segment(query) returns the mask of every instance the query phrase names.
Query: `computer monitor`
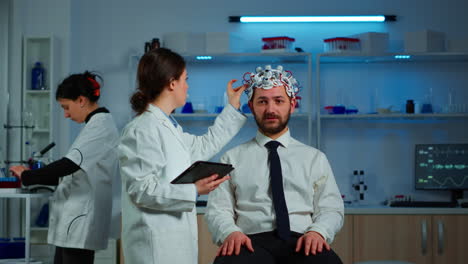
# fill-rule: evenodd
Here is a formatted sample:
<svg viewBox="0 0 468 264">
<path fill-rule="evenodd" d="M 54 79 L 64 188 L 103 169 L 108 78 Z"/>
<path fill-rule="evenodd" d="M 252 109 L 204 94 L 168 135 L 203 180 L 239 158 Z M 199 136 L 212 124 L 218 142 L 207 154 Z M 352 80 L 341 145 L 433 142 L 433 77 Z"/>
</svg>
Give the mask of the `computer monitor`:
<svg viewBox="0 0 468 264">
<path fill-rule="evenodd" d="M 452 191 L 452 201 L 463 198 L 463 191 L 468 189 L 468 144 L 417 144 L 415 147 L 415 185 L 416 189 L 429 190 L 448 190 Z"/>
</svg>

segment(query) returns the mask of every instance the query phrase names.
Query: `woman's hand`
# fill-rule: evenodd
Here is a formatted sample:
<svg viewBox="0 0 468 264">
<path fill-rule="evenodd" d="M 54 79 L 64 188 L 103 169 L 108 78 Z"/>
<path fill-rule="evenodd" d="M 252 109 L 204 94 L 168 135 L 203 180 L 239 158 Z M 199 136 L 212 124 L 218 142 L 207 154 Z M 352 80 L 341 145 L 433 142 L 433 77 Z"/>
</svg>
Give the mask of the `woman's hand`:
<svg viewBox="0 0 468 264">
<path fill-rule="evenodd" d="M 218 174 L 212 174 L 214 175 L 199 180 L 195 182 L 198 194 L 201 195 L 207 194 L 214 190 L 215 189 L 222 183 L 227 180 L 230 179 L 230 176 L 224 176 L 223 178 L 217 179 L 218 178 Z"/>
<path fill-rule="evenodd" d="M 19 165 L 17 166 L 13 166 L 9 168 L 9 171 L 13 173 L 13 175 L 21 180 L 21 174 L 22 176 L 23 171 L 28 170 L 30 169 L 24 166 Z"/>
<path fill-rule="evenodd" d="M 236 82 L 237 80 L 235 79 L 233 79 L 229 81 L 227 87 L 227 92 L 228 100 L 231 105 L 237 109 L 240 109 L 240 98 L 242 94 L 242 92 L 246 89 L 247 85 L 242 85 L 238 87 L 234 88 L 232 88 L 232 84 Z"/>
</svg>

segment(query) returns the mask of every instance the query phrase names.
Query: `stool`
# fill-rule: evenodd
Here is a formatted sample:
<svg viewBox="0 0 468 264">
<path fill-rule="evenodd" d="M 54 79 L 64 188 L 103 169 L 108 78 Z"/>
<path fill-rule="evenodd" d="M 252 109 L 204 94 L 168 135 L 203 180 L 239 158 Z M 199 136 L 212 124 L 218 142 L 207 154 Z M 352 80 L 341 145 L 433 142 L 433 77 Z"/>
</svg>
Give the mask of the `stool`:
<svg viewBox="0 0 468 264">
<path fill-rule="evenodd" d="M 376 260 L 374 261 L 370 261 L 356 262 L 353 264 L 415 264 L 410 262 L 405 261 L 391 260 Z"/>
</svg>

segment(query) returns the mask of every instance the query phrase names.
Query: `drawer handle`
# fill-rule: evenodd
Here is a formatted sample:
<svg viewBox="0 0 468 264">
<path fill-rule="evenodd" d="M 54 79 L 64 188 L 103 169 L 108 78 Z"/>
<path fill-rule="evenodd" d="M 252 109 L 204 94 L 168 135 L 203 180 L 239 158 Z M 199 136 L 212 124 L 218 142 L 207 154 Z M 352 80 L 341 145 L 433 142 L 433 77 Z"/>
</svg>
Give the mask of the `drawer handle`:
<svg viewBox="0 0 468 264">
<path fill-rule="evenodd" d="M 443 255 L 444 253 L 444 225 L 442 221 L 440 219 L 438 222 L 438 253 L 439 255 Z"/>
<path fill-rule="evenodd" d="M 426 255 L 427 253 L 427 222 L 424 218 L 421 223 L 421 246 L 422 252 L 421 250 L 422 255 Z"/>
</svg>

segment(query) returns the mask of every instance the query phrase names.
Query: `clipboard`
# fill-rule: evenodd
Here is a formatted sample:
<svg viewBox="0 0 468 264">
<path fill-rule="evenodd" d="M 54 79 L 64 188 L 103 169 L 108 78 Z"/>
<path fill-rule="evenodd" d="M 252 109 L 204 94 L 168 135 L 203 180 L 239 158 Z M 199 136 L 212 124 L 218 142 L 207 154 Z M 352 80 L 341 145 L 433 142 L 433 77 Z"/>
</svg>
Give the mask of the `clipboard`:
<svg viewBox="0 0 468 264">
<path fill-rule="evenodd" d="M 194 163 L 170 183 L 175 184 L 180 184 L 193 183 L 200 179 L 208 177 L 214 174 L 218 174 L 219 178 L 223 177 L 235 168 L 230 164 L 213 162 L 203 161 L 197 161 Z"/>
</svg>

